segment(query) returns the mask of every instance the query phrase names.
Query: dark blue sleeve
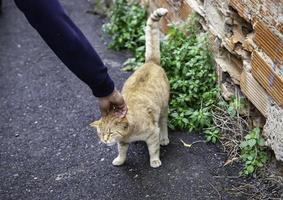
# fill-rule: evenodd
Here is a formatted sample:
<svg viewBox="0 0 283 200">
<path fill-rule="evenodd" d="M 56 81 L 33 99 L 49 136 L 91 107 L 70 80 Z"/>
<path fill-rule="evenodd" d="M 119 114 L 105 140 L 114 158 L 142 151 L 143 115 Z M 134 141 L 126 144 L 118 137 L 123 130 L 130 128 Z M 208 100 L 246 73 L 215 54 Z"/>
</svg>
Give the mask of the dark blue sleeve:
<svg viewBox="0 0 283 200">
<path fill-rule="evenodd" d="M 57 0 L 15 0 L 15 2 L 18 7 L 25 15 L 30 24 L 34 27 L 49 46 L 68 68 L 90 87 L 96 97 L 103 97 L 109 95 L 114 89 L 114 84 L 107 72 L 107 69 L 96 52 L 83 34 L 67 15 Z"/>
</svg>

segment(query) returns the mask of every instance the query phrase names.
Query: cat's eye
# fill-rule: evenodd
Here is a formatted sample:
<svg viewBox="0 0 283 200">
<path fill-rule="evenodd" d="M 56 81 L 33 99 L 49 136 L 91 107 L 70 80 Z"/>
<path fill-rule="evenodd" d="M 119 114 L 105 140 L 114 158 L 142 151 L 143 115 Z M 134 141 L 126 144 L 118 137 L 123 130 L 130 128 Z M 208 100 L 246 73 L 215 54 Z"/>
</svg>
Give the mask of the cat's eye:
<svg viewBox="0 0 283 200">
<path fill-rule="evenodd" d="M 128 128 L 128 124 L 126 124 L 125 126 L 124 124 L 124 129 L 127 129 Z"/>
</svg>

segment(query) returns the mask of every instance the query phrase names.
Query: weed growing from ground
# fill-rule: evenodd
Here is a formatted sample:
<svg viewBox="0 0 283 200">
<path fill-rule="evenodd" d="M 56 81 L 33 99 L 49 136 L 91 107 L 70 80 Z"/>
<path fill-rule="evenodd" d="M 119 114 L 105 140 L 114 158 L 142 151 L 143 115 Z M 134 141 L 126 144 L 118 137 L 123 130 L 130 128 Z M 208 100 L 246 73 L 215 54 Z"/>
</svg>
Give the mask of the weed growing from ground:
<svg viewBox="0 0 283 200">
<path fill-rule="evenodd" d="M 259 128 L 254 128 L 245 136 L 244 141 L 242 141 L 240 145 L 241 151 L 241 159 L 242 159 L 244 163 L 244 167 L 243 172 L 245 175 L 249 175 L 253 173 L 256 169 L 264 166 L 268 159 L 268 157 L 264 147 L 265 143 L 264 139 L 261 137 Z"/>
<path fill-rule="evenodd" d="M 211 113 L 212 105 L 216 102 L 218 94 L 218 89 L 216 83 L 216 75 L 212 57 L 208 47 L 207 34 L 200 31 L 197 23 L 198 19 L 197 15 L 193 15 L 188 22 L 180 26 L 170 26 L 166 39 L 161 44 L 161 64 L 168 75 L 171 87 L 171 99 L 169 109 L 169 125 L 171 129 L 185 129 L 191 131 L 200 131 L 201 129 L 211 127 L 212 123 L 212 117 Z M 211 133 L 208 129 L 206 132 Z"/>
</svg>

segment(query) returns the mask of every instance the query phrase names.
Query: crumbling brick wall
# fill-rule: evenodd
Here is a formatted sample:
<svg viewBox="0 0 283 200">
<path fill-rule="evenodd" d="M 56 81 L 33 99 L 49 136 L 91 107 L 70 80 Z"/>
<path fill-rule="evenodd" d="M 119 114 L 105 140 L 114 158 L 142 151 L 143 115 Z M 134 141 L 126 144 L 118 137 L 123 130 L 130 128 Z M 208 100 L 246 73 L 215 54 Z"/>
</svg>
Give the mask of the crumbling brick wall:
<svg viewBox="0 0 283 200">
<path fill-rule="evenodd" d="M 166 32 L 168 22 L 177 22 L 186 20 L 193 11 L 197 12 L 202 18 L 202 22 L 203 28 L 209 31 L 214 37 L 213 43 L 216 47 L 215 60 L 222 90 L 225 85 L 221 85 L 221 74 L 226 71 L 230 76 L 234 84 L 239 86 L 242 92 L 261 113 L 267 119 L 263 134 L 267 137 L 267 143 L 275 152 L 276 158 L 283 161 L 283 59 L 283 0 L 143 0 L 143 2 L 149 5 L 149 9 L 152 10 L 158 7 L 164 7 L 169 10 L 169 14 L 166 19 L 162 22 L 162 30 Z"/>
</svg>

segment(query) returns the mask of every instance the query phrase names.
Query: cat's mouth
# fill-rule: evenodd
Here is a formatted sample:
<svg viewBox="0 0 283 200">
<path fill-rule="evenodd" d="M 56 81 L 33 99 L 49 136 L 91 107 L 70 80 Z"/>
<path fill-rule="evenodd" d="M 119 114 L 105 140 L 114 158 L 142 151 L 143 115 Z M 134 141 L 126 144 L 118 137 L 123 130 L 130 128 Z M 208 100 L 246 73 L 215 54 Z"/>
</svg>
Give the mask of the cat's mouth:
<svg viewBox="0 0 283 200">
<path fill-rule="evenodd" d="M 114 140 L 110 141 L 106 141 L 102 140 L 100 141 L 108 146 L 112 146 L 116 144 L 116 141 Z"/>
<path fill-rule="evenodd" d="M 112 142 L 106 142 L 107 147 L 108 146 L 112 146 L 116 144 L 116 142 L 114 141 Z"/>
</svg>

